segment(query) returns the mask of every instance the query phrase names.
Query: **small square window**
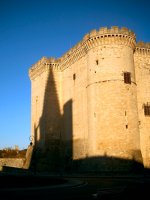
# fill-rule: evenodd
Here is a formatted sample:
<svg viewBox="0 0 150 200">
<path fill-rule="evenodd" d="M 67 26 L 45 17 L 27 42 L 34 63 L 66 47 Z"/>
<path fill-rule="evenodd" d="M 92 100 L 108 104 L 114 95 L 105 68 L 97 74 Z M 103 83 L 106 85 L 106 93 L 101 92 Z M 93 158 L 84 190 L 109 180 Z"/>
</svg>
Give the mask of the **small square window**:
<svg viewBox="0 0 150 200">
<path fill-rule="evenodd" d="M 76 78 L 76 74 L 73 74 L 73 80 L 77 79 Z"/>
<path fill-rule="evenodd" d="M 146 116 L 150 116 L 150 105 L 148 103 L 144 105 L 144 115 Z"/>
<path fill-rule="evenodd" d="M 131 73 L 129 72 L 124 72 L 124 83 L 129 84 L 131 84 Z"/>
</svg>

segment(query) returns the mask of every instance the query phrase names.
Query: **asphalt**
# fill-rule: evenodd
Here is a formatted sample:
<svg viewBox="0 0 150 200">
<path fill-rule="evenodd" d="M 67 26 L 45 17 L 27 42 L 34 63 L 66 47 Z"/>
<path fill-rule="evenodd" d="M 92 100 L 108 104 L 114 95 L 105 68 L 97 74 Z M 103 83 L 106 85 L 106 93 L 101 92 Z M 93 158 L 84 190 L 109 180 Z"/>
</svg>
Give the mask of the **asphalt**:
<svg viewBox="0 0 150 200">
<path fill-rule="evenodd" d="M 17 200 L 21 199 L 26 200 L 34 199 L 39 200 L 46 200 L 44 199 L 54 200 L 58 199 L 65 200 L 74 199 L 72 200 L 79 199 L 86 200 L 90 199 L 94 199 L 127 200 L 139 198 L 143 200 L 148 198 L 145 196 L 149 196 L 150 186 L 150 176 L 137 174 L 135 175 L 116 176 L 110 175 L 80 175 L 75 174 L 73 175 L 56 176 L 44 175 L 40 176 L 36 175 L 37 176 L 31 176 L 26 179 L 27 176 L 20 176 L 17 181 L 17 176 L 12 177 L 11 175 L 5 176 L 0 176 L 0 181 L 2 186 L 2 181 L 9 182 L 9 188 L 7 185 L 4 187 L 0 187 L 0 197 L 6 199 L 13 199 Z M 38 178 L 35 185 L 35 177 L 39 177 Z M 38 184 L 38 179 L 40 180 Z"/>
</svg>

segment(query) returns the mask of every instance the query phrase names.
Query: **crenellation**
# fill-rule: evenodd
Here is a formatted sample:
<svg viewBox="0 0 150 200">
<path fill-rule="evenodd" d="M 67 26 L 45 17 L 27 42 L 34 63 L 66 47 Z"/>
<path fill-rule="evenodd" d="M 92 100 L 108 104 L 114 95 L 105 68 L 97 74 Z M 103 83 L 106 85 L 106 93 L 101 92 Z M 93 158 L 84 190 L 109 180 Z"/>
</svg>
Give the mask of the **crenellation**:
<svg viewBox="0 0 150 200">
<path fill-rule="evenodd" d="M 35 79 L 37 77 L 45 71 L 47 71 L 51 69 L 54 71 L 61 71 L 61 69 L 59 65 L 59 60 L 56 60 L 56 59 L 52 57 L 48 58 L 46 57 L 42 57 L 38 62 L 33 65 L 32 66 L 29 70 L 29 73 L 30 79 Z"/>
<path fill-rule="evenodd" d="M 100 28 L 99 33 L 99 35 L 107 35 L 105 34 L 110 35 L 112 36 L 113 35 L 125 35 L 133 37 L 135 40 L 135 35 L 133 31 L 132 31 L 127 28 L 123 27 L 120 29 L 118 28 L 120 27 L 114 26 L 109 29 L 106 27 L 104 27 Z"/>
<path fill-rule="evenodd" d="M 99 33 L 96 29 L 92 30 L 89 34 L 86 34 L 80 42 L 72 48 L 65 54 L 61 57 L 61 62 L 63 63 L 65 59 L 68 59 L 68 55 L 72 58 L 69 58 L 70 62 L 68 62 L 69 66 L 71 63 L 74 63 L 74 57 L 77 57 L 77 59 L 81 59 L 79 58 L 83 56 L 83 53 L 79 53 L 77 56 L 77 51 L 79 51 L 84 52 L 82 51 L 83 47 L 85 49 L 86 47 L 86 51 L 99 45 L 103 43 L 104 44 L 110 44 L 115 42 L 116 44 L 120 44 L 130 46 L 134 49 L 135 47 L 135 34 L 130 30 L 126 28 L 122 28 L 120 29 L 116 26 L 110 28 L 109 30 L 107 27 L 104 27 L 100 28 Z M 63 65 L 64 64 L 60 65 L 63 66 Z M 64 67 L 63 68 L 64 70 Z"/>
<path fill-rule="evenodd" d="M 144 106 L 149 106 L 150 98 L 150 43 L 140 42 L 136 43 L 136 36 L 134 32 L 125 27 L 112 26 L 111 28 L 106 27 L 102 27 L 98 30 L 95 29 L 84 35 L 83 39 L 74 46 L 59 58 L 51 58 L 43 57 L 29 69 L 29 75 L 32 82 L 32 135 L 37 138 L 37 146 L 44 148 L 49 148 L 52 152 L 55 150 L 54 157 L 62 151 L 64 157 L 69 155 L 72 163 L 78 161 L 79 163 L 78 167 L 87 170 L 90 164 L 86 165 L 87 161 L 90 157 L 93 169 L 106 171 L 112 167 L 106 165 L 106 158 L 110 157 L 134 161 L 141 163 L 145 166 L 150 168 L 150 153 L 149 151 L 150 137 L 149 131 L 150 127 L 150 114 L 145 116 Z M 95 160 L 95 157 L 104 159 L 103 162 Z M 62 141 L 63 145 L 58 146 Z M 113 170 L 117 170 L 114 166 Z"/>
<path fill-rule="evenodd" d="M 121 35 L 115 34 L 108 34 L 108 33 L 108 29 L 107 28 L 107 32 L 105 28 L 101 29 L 106 31 L 102 31 L 106 33 L 107 33 L 107 34 L 102 35 L 98 35 L 98 32 L 95 30 L 92 31 L 90 35 L 86 35 L 87 40 L 86 41 L 84 36 L 83 40 L 76 45 L 70 50 L 65 54 L 62 57 L 62 58 L 61 62 L 64 63 L 67 58 L 68 60 L 68 54 L 70 57 L 70 62 L 67 63 L 70 65 L 72 64 L 70 63 L 74 63 L 74 57 L 78 57 L 76 58 L 79 59 L 83 56 L 82 50 L 86 48 L 86 51 L 97 46 L 101 44 L 105 44 L 107 45 L 115 43 L 116 44 L 120 45 L 125 45 L 129 46 L 134 49 L 135 47 L 135 38 L 130 35 L 131 34 L 127 35 L 119 34 Z M 116 27 L 112 29 L 114 30 L 118 30 Z M 76 52 L 80 51 L 80 53 L 79 54 Z M 63 64 L 60 65 L 63 66 Z M 66 67 L 68 66 L 66 65 L 65 65 Z M 63 68 L 64 70 L 64 67 Z"/>
<path fill-rule="evenodd" d="M 106 27 L 101 27 L 99 31 L 100 34 L 107 34 L 108 32 L 108 28 Z"/>
<path fill-rule="evenodd" d="M 113 33 L 118 34 L 119 32 L 119 27 L 117 26 L 112 26 L 110 30 L 110 33 Z"/>
<path fill-rule="evenodd" d="M 142 56 L 149 57 L 150 57 L 150 48 L 136 47 L 135 52 L 135 56 L 142 57 L 140 56 L 144 57 Z"/>
<path fill-rule="evenodd" d="M 150 43 L 146 43 L 142 41 L 139 41 L 136 46 L 136 47 L 143 48 L 149 48 L 150 50 Z"/>
<path fill-rule="evenodd" d="M 89 33 L 90 38 L 97 36 L 97 30 L 95 29 L 93 30 Z"/>
<path fill-rule="evenodd" d="M 48 60 L 50 63 L 53 63 L 58 61 L 53 57 L 49 57 Z"/>
<path fill-rule="evenodd" d="M 136 56 L 146 56 L 147 57 L 148 56 L 149 58 L 150 54 L 150 43 L 144 43 L 143 41 L 139 41 L 136 45 L 135 57 Z"/>
<path fill-rule="evenodd" d="M 122 26 L 121 31 L 123 34 L 128 34 L 128 28 L 124 27 L 123 28 Z"/>
<path fill-rule="evenodd" d="M 89 33 L 85 35 L 84 34 L 83 41 L 89 40 L 88 39 L 90 38 L 90 34 Z"/>
</svg>

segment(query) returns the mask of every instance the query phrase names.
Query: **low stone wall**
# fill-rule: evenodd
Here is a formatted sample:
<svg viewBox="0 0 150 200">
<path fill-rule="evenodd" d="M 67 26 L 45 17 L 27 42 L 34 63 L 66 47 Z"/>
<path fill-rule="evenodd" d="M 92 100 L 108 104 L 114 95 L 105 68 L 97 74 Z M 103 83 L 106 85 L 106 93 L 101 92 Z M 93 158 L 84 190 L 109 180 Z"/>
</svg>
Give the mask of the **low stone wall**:
<svg viewBox="0 0 150 200">
<path fill-rule="evenodd" d="M 22 168 L 23 164 L 25 160 L 24 158 L 0 158 L 0 171 L 4 170 L 3 169 L 3 166 L 7 166 L 11 167 Z"/>
</svg>

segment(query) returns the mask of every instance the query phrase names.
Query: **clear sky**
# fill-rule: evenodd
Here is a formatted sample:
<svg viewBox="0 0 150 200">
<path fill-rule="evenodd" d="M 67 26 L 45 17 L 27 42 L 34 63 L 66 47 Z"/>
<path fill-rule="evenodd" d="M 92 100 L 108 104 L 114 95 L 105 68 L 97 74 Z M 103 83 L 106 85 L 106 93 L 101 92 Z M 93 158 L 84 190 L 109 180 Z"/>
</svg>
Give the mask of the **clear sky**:
<svg viewBox="0 0 150 200">
<path fill-rule="evenodd" d="M 150 0 L 66 0 L 0 0 L 0 149 L 7 147 L 13 147 L 17 144 L 21 150 L 29 145 L 30 127 L 30 123 L 31 119 L 30 115 L 31 109 L 30 102 L 31 104 L 31 84 L 28 75 L 28 69 L 43 56 L 52 57 L 59 57 L 67 51 L 71 47 L 81 40 L 85 34 L 89 32 L 93 29 L 98 29 L 103 26 L 111 27 L 112 26 L 127 27 L 136 33 L 137 41 L 142 40 L 145 42 L 150 42 Z"/>
</svg>

